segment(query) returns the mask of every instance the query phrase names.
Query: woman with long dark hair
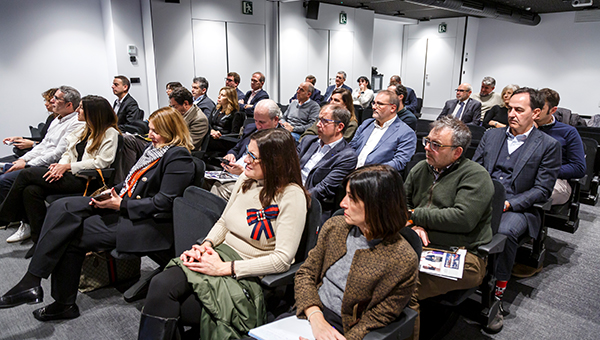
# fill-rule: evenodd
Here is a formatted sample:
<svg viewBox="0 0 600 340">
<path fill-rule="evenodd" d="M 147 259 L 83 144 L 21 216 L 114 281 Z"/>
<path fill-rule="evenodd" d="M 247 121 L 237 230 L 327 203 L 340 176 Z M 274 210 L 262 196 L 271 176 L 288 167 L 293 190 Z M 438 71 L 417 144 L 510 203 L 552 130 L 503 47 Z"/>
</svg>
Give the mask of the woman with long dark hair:
<svg viewBox="0 0 600 340">
<path fill-rule="evenodd" d="M 87 189 L 92 192 L 99 187 L 99 180 L 89 182 L 87 177 L 79 174 L 83 170 L 108 168 L 114 161 L 117 149 L 119 132 L 117 126 L 117 118 L 109 102 L 103 97 L 92 95 L 83 97 L 77 110 L 78 114 L 78 120 L 86 122 L 83 126 L 75 130 L 65 138 L 67 147 L 65 152 L 57 163 L 52 164 L 48 167 L 31 167 L 22 170 L 9 192 L 0 209 L 0 219 L 7 222 L 24 221 L 29 223 L 32 240 L 37 242 L 46 213 L 45 199 L 48 195 L 57 194 L 82 193 Z M 27 223 L 21 224 L 27 229 Z"/>
<path fill-rule="evenodd" d="M 250 329 L 265 322 L 259 313 L 262 296 L 259 284 L 253 281 L 259 276 L 287 271 L 293 261 L 304 227 L 309 197 L 302 185 L 299 162 L 293 138 L 288 131 L 281 129 L 268 129 L 259 131 L 252 135 L 245 157 L 246 168 L 233 189 L 231 197 L 222 215 L 205 238 L 199 240 L 190 250 L 186 251 L 163 272 L 152 280 L 144 308 L 140 325 L 139 339 L 170 339 L 175 331 L 178 318 L 185 324 L 200 324 L 201 339 L 208 338 L 206 334 L 213 334 L 212 338 L 238 338 Z M 218 324 L 223 324 L 221 317 L 234 319 L 229 330 L 218 327 L 209 327 L 211 318 L 219 320 Z M 248 328 L 236 329 L 235 322 L 237 317 L 244 319 Z M 206 291 L 213 291 L 218 297 L 218 301 L 213 300 Z M 237 296 L 232 296 L 234 291 L 247 298 L 236 301 Z M 227 285 L 228 289 L 218 288 Z M 246 309 L 246 314 L 239 312 Z"/>
</svg>

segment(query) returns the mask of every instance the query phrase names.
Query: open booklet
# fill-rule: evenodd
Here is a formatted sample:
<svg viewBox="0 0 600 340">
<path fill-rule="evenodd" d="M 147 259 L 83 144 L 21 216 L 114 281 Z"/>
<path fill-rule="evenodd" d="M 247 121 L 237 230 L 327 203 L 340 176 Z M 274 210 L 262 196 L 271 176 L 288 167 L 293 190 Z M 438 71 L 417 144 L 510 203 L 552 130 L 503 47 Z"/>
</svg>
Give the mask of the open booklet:
<svg viewBox="0 0 600 340">
<path fill-rule="evenodd" d="M 310 340 L 315 340 L 315 337 L 313 336 L 311 327 L 309 323 L 306 319 L 300 319 L 295 316 L 291 316 L 253 329 L 249 330 L 249 335 L 255 339 L 264 340 L 298 340 L 300 336 Z"/>
<path fill-rule="evenodd" d="M 455 252 L 440 250 L 423 250 L 420 261 L 420 272 L 445 278 L 455 280 L 462 278 L 466 253 L 466 249 L 459 249 Z"/>
<path fill-rule="evenodd" d="M 222 183 L 231 182 L 236 182 L 239 176 L 230 173 L 225 171 L 205 171 L 205 178 L 210 179 L 216 180 Z"/>
</svg>

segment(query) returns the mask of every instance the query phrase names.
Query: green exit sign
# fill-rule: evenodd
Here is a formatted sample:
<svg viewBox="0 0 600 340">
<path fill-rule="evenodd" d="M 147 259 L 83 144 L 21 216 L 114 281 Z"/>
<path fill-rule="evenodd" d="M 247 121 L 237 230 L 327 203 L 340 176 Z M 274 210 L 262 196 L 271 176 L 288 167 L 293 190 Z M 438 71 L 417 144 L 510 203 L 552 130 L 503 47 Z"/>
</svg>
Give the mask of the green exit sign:
<svg viewBox="0 0 600 340">
<path fill-rule="evenodd" d="M 242 1 L 242 13 L 246 15 L 253 15 L 253 5 L 252 1 Z"/>
<path fill-rule="evenodd" d="M 343 12 L 340 12 L 339 17 L 339 22 L 340 24 L 344 24 L 344 26 L 347 22 L 347 13 Z"/>
<path fill-rule="evenodd" d="M 438 28 L 438 32 L 441 33 L 446 33 L 447 31 L 447 25 L 446 23 L 442 23 L 440 24 L 439 24 Z"/>
</svg>

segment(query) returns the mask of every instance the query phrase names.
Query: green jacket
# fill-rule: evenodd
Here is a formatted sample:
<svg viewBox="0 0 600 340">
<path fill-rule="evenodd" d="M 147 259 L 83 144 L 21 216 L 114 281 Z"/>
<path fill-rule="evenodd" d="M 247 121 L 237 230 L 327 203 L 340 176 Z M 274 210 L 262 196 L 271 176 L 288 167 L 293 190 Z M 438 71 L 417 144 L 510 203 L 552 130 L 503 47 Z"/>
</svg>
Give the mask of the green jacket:
<svg viewBox="0 0 600 340">
<path fill-rule="evenodd" d="M 494 187 L 489 173 L 480 165 L 468 159 L 461 157 L 448 169 L 443 172 L 435 183 L 433 171 L 425 160 L 418 163 L 410 172 L 405 183 L 405 187 L 407 198 L 407 205 L 414 210 L 412 217 L 414 224 L 422 227 L 426 230 L 433 247 L 437 246 L 446 247 L 464 247 L 472 253 L 477 254 L 477 246 L 490 242 L 492 238 L 491 221 L 491 203 L 494 192 Z"/>
<path fill-rule="evenodd" d="M 237 280 L 229 276 L 216 277 L 202 274 L 189 270 L 178 257 L 170 261 L 166 268 L 176 265 L 183 270 L 202 304 L 203 311 L 200 316 L 200 339 L 206 340 L 211 339 L 237 339 L 247 336 L 248 331 L 265 323 L 267 318 L 262 289 L 256 278 L 249 278 Z M 240 256 L 231 248 L 224 243 L 215 248 L 223 261 L 242 260 Z"/>
</svg>

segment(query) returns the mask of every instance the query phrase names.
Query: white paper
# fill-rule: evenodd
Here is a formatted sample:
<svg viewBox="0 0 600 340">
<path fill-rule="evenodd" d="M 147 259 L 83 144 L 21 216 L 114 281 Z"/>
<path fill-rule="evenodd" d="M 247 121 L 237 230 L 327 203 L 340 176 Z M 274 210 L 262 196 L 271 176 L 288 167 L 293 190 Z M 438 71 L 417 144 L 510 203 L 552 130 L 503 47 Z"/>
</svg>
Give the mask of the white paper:
<svg viewBox="0 0 600 340">
<path fill-rule="evenodd" d="M 291 316 L 250 330 L 249 335 L 255 339 L 264 340 L 298 340 L 300 336 L 310 340 L 315 340 L 310 324 L 306 319 L 300 319 L 295 316 Z"/>
</svg>

